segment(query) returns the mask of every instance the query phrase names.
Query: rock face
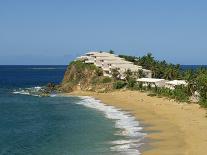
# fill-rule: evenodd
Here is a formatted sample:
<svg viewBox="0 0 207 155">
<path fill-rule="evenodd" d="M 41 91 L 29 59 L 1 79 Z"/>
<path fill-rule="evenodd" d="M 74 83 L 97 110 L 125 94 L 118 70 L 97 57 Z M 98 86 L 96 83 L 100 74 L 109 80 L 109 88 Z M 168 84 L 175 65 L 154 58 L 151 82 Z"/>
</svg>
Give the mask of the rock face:
<svg viewBox="0 0 207 155">
<path fill-rule="evenodd" d="M 60 88 L 61 91 L 66 92 L 70 92 L 76 90 L 86 90 L 102 92 L 110 91 L 113 87 L 113 81 L 112 79 L 107 77 L 103 77 L 103 71 L 92 64 L 86 64 L 80 61 L 74 61 L 68 66 L 66 71 L 62 82 Z"/>
</svg>

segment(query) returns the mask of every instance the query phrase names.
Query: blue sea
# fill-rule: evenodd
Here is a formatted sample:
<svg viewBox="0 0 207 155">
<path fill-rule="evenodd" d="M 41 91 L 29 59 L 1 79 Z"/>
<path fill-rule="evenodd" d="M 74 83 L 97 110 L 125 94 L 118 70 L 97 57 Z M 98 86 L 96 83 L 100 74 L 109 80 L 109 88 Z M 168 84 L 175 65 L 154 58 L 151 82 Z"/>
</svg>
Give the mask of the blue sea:
<svg viewBox="0 0 207 155">
<path fill-rule="evenodd" d="M 203 68 L 207 68 L 207 65 L 181 65 L 180 68 L 181 66 L 181 70 L 195 70 L 202 67 Z"/>
<path fill-rule="evenodd" d="M 108 106 L 93 98 L 87 97 L 69 97 L 58 95 L 51 95 L 51 97 L 41 97 L 35 94 L 35 91 L 38 91 L 43 86 L 50 82 L 56 83 L 60 83 L 63 77 L 66 67 L 67 66 L 0 66 L 0 155 L 115 155 L 140 154 L 140 146 L 143 145 L 143 141 L 145 134 L 139 123 L 130 113 L 122 111 L 111 106 Z"/>
</svg>

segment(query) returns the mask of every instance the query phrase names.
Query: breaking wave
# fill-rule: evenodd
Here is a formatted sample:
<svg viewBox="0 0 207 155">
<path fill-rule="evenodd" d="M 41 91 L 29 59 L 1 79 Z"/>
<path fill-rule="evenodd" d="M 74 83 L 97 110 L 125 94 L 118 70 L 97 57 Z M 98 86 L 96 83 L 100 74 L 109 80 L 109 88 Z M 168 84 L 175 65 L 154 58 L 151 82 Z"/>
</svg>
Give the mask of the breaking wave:
<svg viewBox="0 0 207 155">
<path fill-rule="evenodd" d="M 45 96 L 43 95 L 45 90 L 43 87 L 37 86 L 36 87 L 26 88 L 21 88 L 13 90 L 14 91 L 11 93 L 15 94 L 26 95 L 35 96 L 39 96 L 37 97 Z M 49 94 L 50 97 L 54 97 L 57 95 L 55 94 Z"/>
<path fill-rule="evenodd" d="M 106 118 L 111 119 L 115 121 L 115 127 L 119 130 L 113 134 L 118 135 L 124 138 L 122 139 L 118 139 L 109 143 L 113 146 L 111 146 L 110 150 L 115 153 L 115 152 L 120 154 L 127 155 L 137 155 L 141 154 L 139 149 L 142 144 L 143 144 L 142 140 L 143 140 L 146 134 L 147 133 L 143 133 L 143 129 L 140 125 L 139 123 L 134 116 L 130 115 L 130 113 L 129 112 L 125 112 L 120 109 L 116 108 L 113 106 L 109 106 L 103 103 L 99 100 L 95 99 L 91 97 L 86 96 L 84 97 L 80 97 L 82 101 L 78 101 L 76 104 L 82 105 L 89 108 L 95 109 L 103 113 Z M 27 88 L 15 90 L 12 92 L 15 94 L 29 95 L 36 96 L 41 96 L 40 91 L 41 93 L 44 89 L 42 87 L 36 86 L 38 87 Z M 65 95 L 61 95 L 51 94 L 50 97 L 56 97 L 56 96 L 60 97 Z"/>
<path fill-rule="evenodd" d="M 83 105 L 87 107 L 95 109 L 104 113 L 105 117 L 109 119 L 115 120 L 115 128 L 119 129 L 120 130 L 114 134 L 116 135 L 120 135 L 124 137 L 124 139 L 120 139 L 115 141 L 109 142 L 112 144 L 111 151 L 119 152 L 120 154 L 129 155 L 135 155 L 140 154 L 139 148 L 144 143 L 140 142 L 142 141 L 146 134 L 142 132 L 143 128 L 139 125 L 139 123 L 134 116 L 131 115 L 127 112 L 122 111 L 112 106 L 108 106 L 103 103 L 99 100 L 97 100 L 91 97 L 80 97 L 83 99 L 76 104 L 78 104 Z"/>
</svg>

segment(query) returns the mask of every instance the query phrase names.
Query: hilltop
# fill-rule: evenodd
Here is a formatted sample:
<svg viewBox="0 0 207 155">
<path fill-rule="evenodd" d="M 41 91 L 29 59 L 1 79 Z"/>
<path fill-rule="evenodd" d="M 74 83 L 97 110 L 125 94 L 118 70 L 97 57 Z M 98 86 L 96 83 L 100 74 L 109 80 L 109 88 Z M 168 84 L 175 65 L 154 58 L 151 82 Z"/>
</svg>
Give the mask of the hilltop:
<svg viewBox="0 0 207 155">
<path fill-rule="evenodd" d="M 144 91 L 148 92 L 150 96 L 162 96 L 176 100 L 182 102 L 199 102 L 202 106 L 207 107 L 207 68 L 200 68 L 196 70 L 188 70 L 184 71 L 180 69 L 180 65 L 169 64 L 165 61 L 161 61 L 155 60 L 153 56 L 149 52 L 146 56 L 140 57 L 121 55 L 116 55 L 112 52 L 90 52 L 85 55 L 77 58 L 69 64 L 66 71 L 62 82 L 59 89 L 63 92 L 71 92 L 77 90 L 100 92 L 107 92 L 112 91 L 116 89 L 127 89 L 140 91 Z"/>
<path fill-rule="evenodd" d="M 86 64 L 81 61 L 73 61 L 67 68 L 62 82 L 61 85 L 61 90 L 65 92 L 70 92 L 76 90 L 84 90 L 91 91 L 102 92 L 109 91 L 113 89 L 113 79 L 108 77 L 103 76 L 103 71 L 99 68 L 97 67 L 93 64 Z"/>
</svg>

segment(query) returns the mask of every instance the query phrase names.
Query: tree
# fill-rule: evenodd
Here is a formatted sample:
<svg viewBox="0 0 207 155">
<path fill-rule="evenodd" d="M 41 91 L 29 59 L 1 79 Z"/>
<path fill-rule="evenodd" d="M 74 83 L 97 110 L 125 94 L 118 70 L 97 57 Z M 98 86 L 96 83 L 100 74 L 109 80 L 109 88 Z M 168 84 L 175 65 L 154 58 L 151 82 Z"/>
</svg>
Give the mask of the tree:
<svg viewBox="0 0 207 155">
<path fill-rule="evenodd" d="M 142 69 L 137 70 L 139 71 L 134 72 L 134 76 L 136 76 L 133 78 L 137 78 L 135 79 L 140 78 L 146 77 L 145 76 L 145 75 Z"/>
<path fill-rule="evenodd" d="M 200 95 L 200 100 L 205 103 L 205 106 L 207 106 L 206 103 L 207 105 L 206 101 L 207 103 L 207 70 L 205 69 L 201 69 L 203 68 L 199 69 L 198 69 L 196 74 L 197 74 L 195 81 L 196 83 L 196 88 L 198 91 Z"/>
<path fill-rule="evenodd" d="M 172 64 L 169 65 L 169 66 L 165 68 L 164 73 L 162 78 L 169 80 L 177 79 L 179 76 L 179 70 Z"/>
<path fill-rule="evenodd" d="M 109 51 L 110 54 L 114 54 L 115 52 L 112 50 Z"/>
<path fill-rule="evenodd" d="M 115 69 L 112 69 L 111 73 L 112 71 L 112 77 L 116 80 L 118 80 L 120 78 L 120 74 L 117 68 L 113 68 Z"/>
<path fill-rule="evenodd" d="M 196 90 L 196 85 L 195 78 L 194 74 L 192 70 L 186 70 L 185 72 L 184 70 L 183 77 L 187 82 L 188 83 L 187 87 L 187 91 L 189 96 L 193 95 Z"/>
<path fill-rule="evenodd" d="M 103 76 L 103 70 L 99 68 L 96 68 L 96 75 L 99 76 Z"/>
<path fill-rule="evenodd" d="M 136 82 L 136 77 L 135 77 L 133 72 L 132 71 L 128 69 L 128 70 L 124 72 L 125 79 L 127 83 L 128 88 L 133 88 L 135 86 Z"/>
<path fill-rule="evenodd" d="M 130 80 L 130 77 L 131 79 L 133 74 L 130 69 L 129 69 L 125 71 L 124 74 L 125 78 L 127 82 Z"/>
</svg>

